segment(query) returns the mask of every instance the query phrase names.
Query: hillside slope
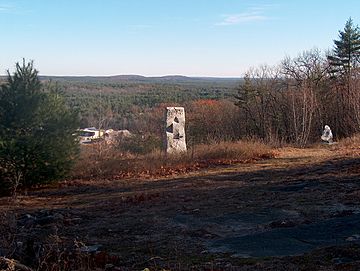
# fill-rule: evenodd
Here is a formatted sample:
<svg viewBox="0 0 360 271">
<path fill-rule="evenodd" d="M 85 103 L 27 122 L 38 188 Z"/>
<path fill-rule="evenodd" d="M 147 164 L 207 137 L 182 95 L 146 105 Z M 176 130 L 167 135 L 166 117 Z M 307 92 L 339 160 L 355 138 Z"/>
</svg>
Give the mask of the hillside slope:
<svg viewBox="0 0 360 271">
<path fill-rule="evenodd" d="M 357 152 L 346 153 L 335 147 L 320 146 L 310 149 L 285 148 L 277 150 L 277 158 L 204 171 L 169 179 L 147 180 L 95 180 L 64 183 L 59 187 L 32 191 L 21 197 L 17 204 L 8 205 L 2 198 L 1 210 L 9 216 L 16 213 L 17 241 L 27 245 L 32 240 L 29 250 L 39 247 L 51 247 L 56 236 L 57 249 L 64 252 L 63 257 L 69 249 L 75 249 L 74 241 L 91 260 L 91 266 L 105 268 L 105 264 L 112 264 L 112 270 L 141 270 L 148 267 L 152 270 L 168 269 L 173 270 L 208 270 L 212 268 L 224 270 L 286 270 L 293 269 L 342 270 L 341 268 L 360 268 L 359 224 L 360 220 L 360 160 Z M 23 258 L 31 266 L 31 259 Z"/>
</svg>

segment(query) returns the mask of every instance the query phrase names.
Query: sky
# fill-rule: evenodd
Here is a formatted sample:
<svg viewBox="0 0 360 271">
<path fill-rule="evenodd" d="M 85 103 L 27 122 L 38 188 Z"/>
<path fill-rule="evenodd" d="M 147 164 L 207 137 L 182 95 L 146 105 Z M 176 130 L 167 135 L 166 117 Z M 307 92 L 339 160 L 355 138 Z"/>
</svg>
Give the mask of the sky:
<svg viewBox="0 0 360 271">
<path fill-rule="evenodd" d="M 360 0 L 354 0 L 198 0 L 0 0 L 0 22 L 1 28 L 0 51 L 0 74 L 5 74 L 6 70 L 13 71 L 16 63 L 25 59 L 34 61 L 34 65 L 41 75 L 79 75 L 104 76 L 124 74 L 135 74 L 147 76 L 179 75 L 192 76 L 240 77 L 252 67 L 263 65 L 277 65 L 285 56 L 295 57 L 302 52 L 316 48 L 324 51 L 333 49 L 333 40 L 338 38 L 338 31 L 343 29 L 347 20 L 350 16 L 356 25 L 360 23 Z"/>
</svg>

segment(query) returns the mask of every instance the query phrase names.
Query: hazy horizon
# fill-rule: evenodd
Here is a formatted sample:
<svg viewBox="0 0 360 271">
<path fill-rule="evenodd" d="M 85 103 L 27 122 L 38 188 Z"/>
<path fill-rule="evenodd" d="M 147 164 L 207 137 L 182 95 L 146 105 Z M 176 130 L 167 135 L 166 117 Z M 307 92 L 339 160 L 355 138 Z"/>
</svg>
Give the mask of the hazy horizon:
<svg viewBox="0 0 360 271">
<path fill-rule="evenodd" d="M 196 78 L 217 78 L 232 79 L 236 79 L 244 77 L 242 76 L 236 76 L 238 77 L 230 76 L 195 76 L 197 75 L 191 76 L 179 74 L 172 74 L 156 75 L 152 75 L 132 74 L 120 74 L 100 75 L 55 75 L 43 74 L 39 73 L 39 76 L 46 77 L 109 77 L 128 76 L 138 76 L 148 78 L 155 78 L 160 77 L 158 78 L 167 77 L 177 77 Z"/>
<path fill-rule="evenodd" d="M 360 9 L 360 1 L 350 0 L 343 4 L 333 0 L 297 0 L 293 1 L 277 0 L 241 0 L 215 1 L 199 0 L 195 1 L 141 0 L 104 1 L 96 0 L 58 1 L 32 0 L 0 0 L 0 22 L 3 27 L 1 48 L 3 53 L 0 58 L 0 74 L 5 75 L 8 68 L 12 72 L 16 63 L 23 59 L 32 60 L 42 76 L 92 76 L 139 75 L 150 77 L 177 75 L 192 77 L 211 77 L 234 78 L 242 77 L 248 69 L 262 64 L 275 65 L 287 56 L 293 57 L 306 50 L 316 48 L 326 50 L 333 48 L 333 40 L 338 38 L 338 31 L 342 30 L 348 17 L 352 17 L 355 24 L 360 23 L 360 17 L 356 11 Z"/>
</svg>

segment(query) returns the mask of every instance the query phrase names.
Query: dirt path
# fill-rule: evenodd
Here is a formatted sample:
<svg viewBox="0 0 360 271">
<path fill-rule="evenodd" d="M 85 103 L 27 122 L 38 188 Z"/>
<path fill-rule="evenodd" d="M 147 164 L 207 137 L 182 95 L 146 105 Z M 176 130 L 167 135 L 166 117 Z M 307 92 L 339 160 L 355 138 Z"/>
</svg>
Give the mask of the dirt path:
<svg viewBox="0 0 360 271">
<path fill-rule="evenodd" d="M 112 270 L 141 270 L 147 266 L 155 269 L 168 268 L 174 270 L 265 270 L 279 270 L 293 266 L 293 270 L 321 265 L 326 270 L 338 270 L 344 267 L 360 267 L 358 242 L 360 238 L 360 159 L 355 156 L 344 155 L 327 147 L 302 150 L 289 148 L 277 151 L 276 158 L 252 163 L 210 169 L 176 178 L 153 180 L 116 180 L 84 183 L 80 186 L 64 186 L 57 189 L 46 189 L 32 192 L 20 198 L 18 204 L 6 205 L 3 198 L 2 208 L 16 213 L 17 237 L 24 244 L 31 240 L 33 249 L 45 242 L 45 237 L 51 234 L 60 237 L 62 243 L 80 242 L 104 257 L 103 261 L 122 268 Z"/>
</svg>

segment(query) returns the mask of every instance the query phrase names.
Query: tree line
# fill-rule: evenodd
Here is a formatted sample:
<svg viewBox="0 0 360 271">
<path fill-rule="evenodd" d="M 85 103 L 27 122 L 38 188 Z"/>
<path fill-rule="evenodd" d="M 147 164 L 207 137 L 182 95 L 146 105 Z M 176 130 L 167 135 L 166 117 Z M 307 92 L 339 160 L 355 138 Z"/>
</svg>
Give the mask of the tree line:
<svg viewBox="0 0 360 271">
<path fill-rule="evenodd" d="M 322 128 L 328 123 L 338 138 L 349 136 L 360 131 L 360 91 L 359 78 L 360 72 L 359 68 L 360 54 L 360 31 L 351 18 L 346 23 L 343 30 L 339 31 L 338 39 L 334 40 L 334 49 L 324 53 L 316 49 L 305 51 L 294 58 L 287 57 L 276 67 L 263 66 L 250 70 L 245 74 L 244 83 L 239 86 L 235 104 L 240 108 L 245 134 L 257 136 L 268 141 L 276 141 L 293 143 L 304 147 L 307 143 L 317 141 Z"/>
<path fill-rule="evenodd" d="M 151 108 L 155 108 L 164 104 L 185 104 L 191 101 L 206 99 L 231 99 L 236 93 L 236 86 L 239 81 L 231 80 L 224 80 L 223 82 L 209 81 L 200 79 L 193 82 L 152 82 L 151 80 L 143 82 L 105 82 L 100 80 L 92 82 L 87 81 L 83 82 L 73 82 L 63 81 L 57 82 L 58 86 L 62 89 L 65 100 L 69 107 L 79 110 L 80 124 L 83 127 L 98 126 L 102 119 L 106 119 L 106 128 L 133 130 L 136 125 L 137 119 L 142 116 Z"/>
<path fill-rule="evenodd" d="M 82 126 L 93 126 L 118 129 L 128 129 L 136 133 L 153 133 L 159 137 L 163 127 L 153 122 L 162 119 L 162 108 L 166 105 L 178 105 L 186 107 L 189 136 L 194 142 L 228 140 L 235 140 L 246 137 L 255 137 L 271 143 L 289 143 L 304 147 L 310 142 L 318 141 L 324 125 L 330 125 L 337 139 L 351 135 L 359 131 L 360 119 L 359 63 L 359 29 L 350 17 L 346 23 L 344 29 L 340 30 L 332 51 L 324 52 L 317 49 L 307 50 L 292 58 L 288 57 L 284 58 L 279 65 L 273 66 L 265 65 L 248 70 L 242 80 L 235 85 L 234 81 L 185 83 L 143 82 L 67 82 L 63 84 L 65 99 L 69 106 L 78 109 Z M 202 103 L 203 100 L 213 100 L 213 103 Z M 217 119 L 223 119 L 220 123 Z"/>
</svg>

